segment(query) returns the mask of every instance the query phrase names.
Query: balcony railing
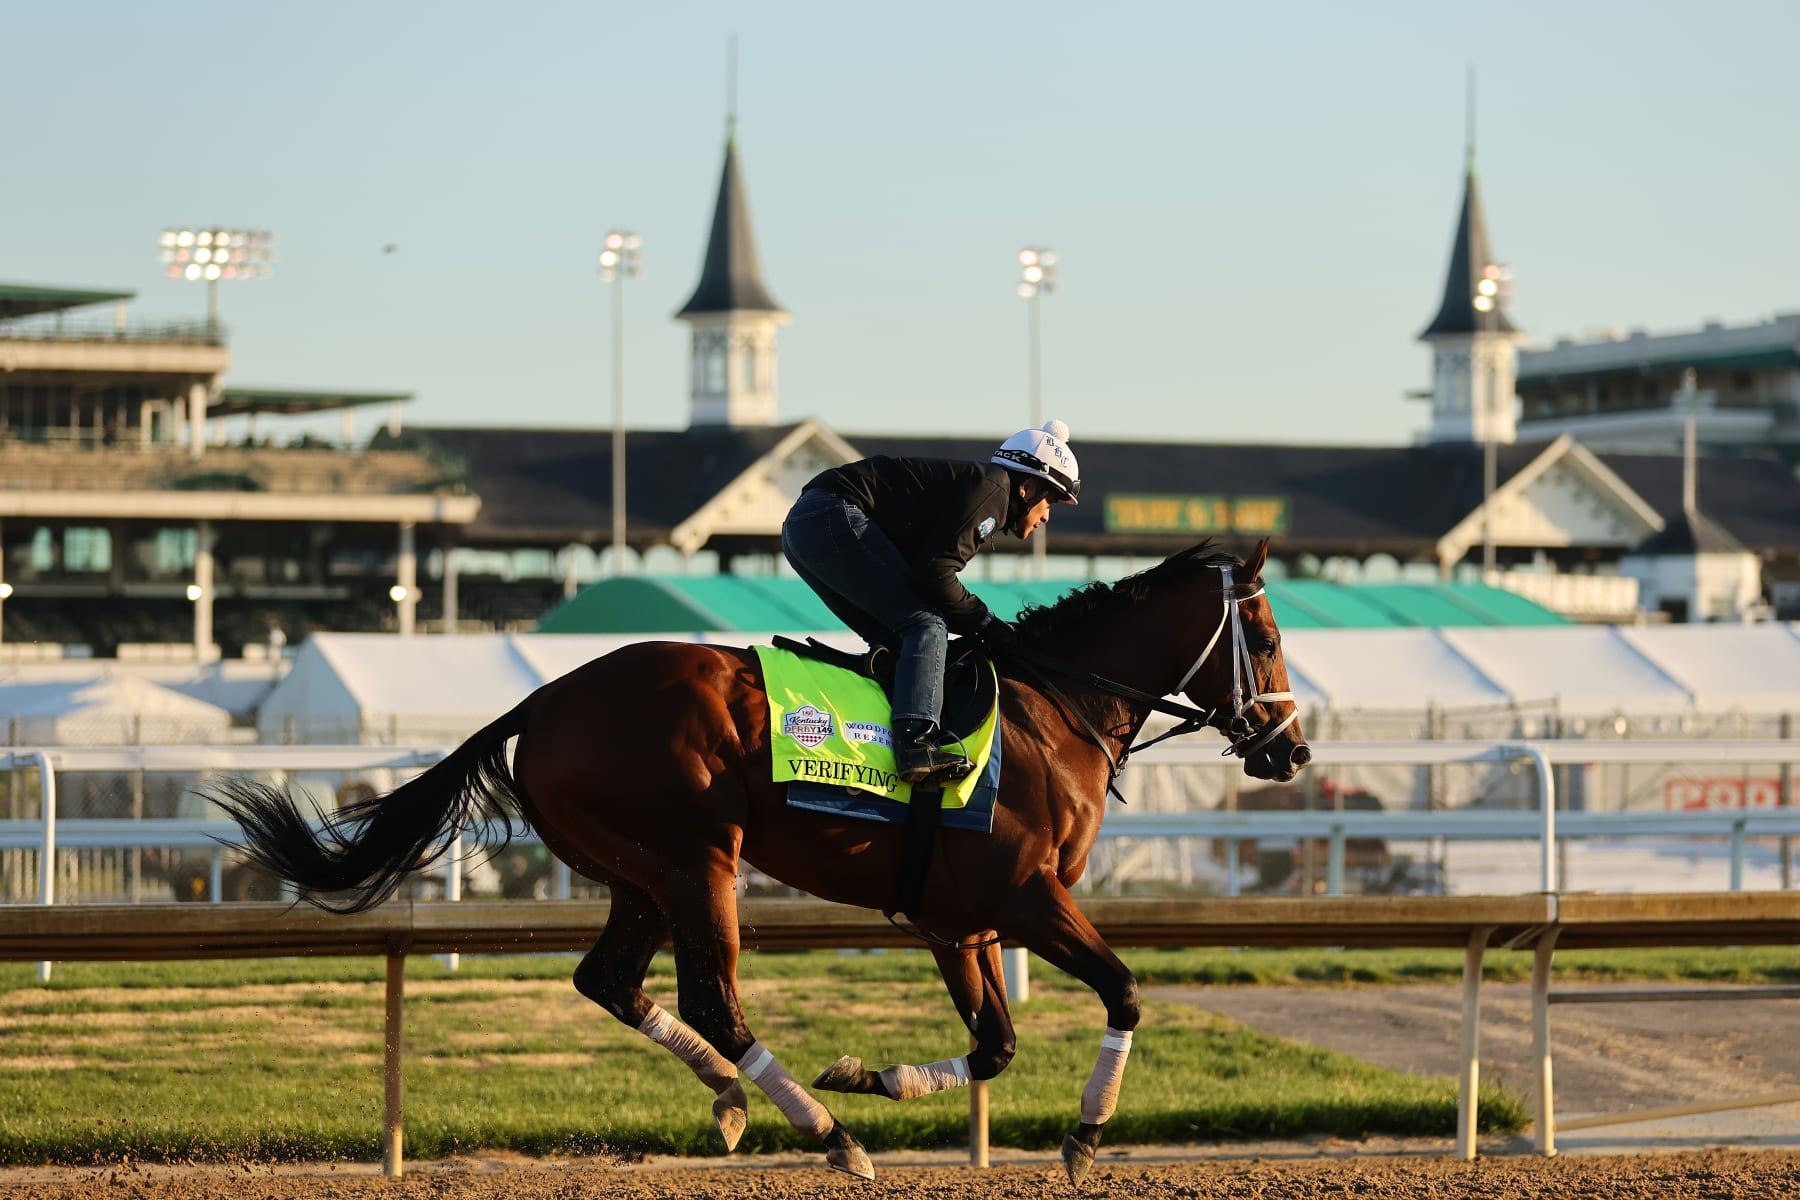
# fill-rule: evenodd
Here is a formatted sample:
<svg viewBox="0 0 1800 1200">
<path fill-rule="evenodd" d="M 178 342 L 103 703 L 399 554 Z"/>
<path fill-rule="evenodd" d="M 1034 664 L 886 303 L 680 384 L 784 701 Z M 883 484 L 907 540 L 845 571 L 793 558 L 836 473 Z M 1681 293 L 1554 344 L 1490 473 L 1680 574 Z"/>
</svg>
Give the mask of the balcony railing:
<svg viewBox="0 0 1800 1200">
<path fill-rule="evenodd" d="M 10 321 L 0 321 L 0 341 L 125 342 L 144 342 L 218 346 L 225 344 L 225 327 L 205 320 L 140 320 L 121 323 L 112 320 L 94 319 L 75 322 L 23 318 Z"/>
<path fill-rule="evenodd" d="M 185 446 L 127 443 L 98 448 L 90 444 L 39 444 L 0 440 L 0 490 L 116 492 L 177 490 L 396 495 L 425 493 L 466 494 L 466 473 L 460 465 L 421 452 L 404 450 L 328 451 L 310 447 L 246 446 L 207 447 L 202 457 L 192 458 Z"/>
</svg>

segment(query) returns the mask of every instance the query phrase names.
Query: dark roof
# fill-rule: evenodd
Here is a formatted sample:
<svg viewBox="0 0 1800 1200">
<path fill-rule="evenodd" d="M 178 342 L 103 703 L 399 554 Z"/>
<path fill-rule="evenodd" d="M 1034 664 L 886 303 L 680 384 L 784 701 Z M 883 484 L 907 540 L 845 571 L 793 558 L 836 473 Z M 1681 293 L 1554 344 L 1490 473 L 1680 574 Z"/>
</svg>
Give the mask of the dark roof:
<svg viewBox="0 0 1800 1200">
<path fill-rule="evenodd" d="M 1175 496 L 1281 497 L 1287 499 L 1288 531 L 1279 538 L 1359 554 L 1386 552 L 1404 556 L 1433 554 L 1437 540 L 1479 505 L 1482 493 L 1482 453 L 1480 445 L 1378 447 L 1200 444 L 1086 441 L 1077 432 L 1072 441 L 1086 487 L 1078 507 L 1056 506 L 1050 526 L 1050 539 L 1059 551 L 1082 553 L 1165 552 L 1196 540 L 1185 533 L 1126 536 L 1106 531 L 1107 495 L 1120 493 Z M 909 455 L 987 460 L 998 443 L 990 440 L 843 433 L 844 439 L 863 454 Z M 1541 446 L 1508 446 L 1498 450 L 1498 477 L 1502 483 L 1543 451 Z"/>
<path fill-rule="evenodd" d="M 735 135 L 728 139 L 707 250 L 697 288 L 676 317 L 735 311 L 785 311 L 772 297 L 762 279 L 746 193 L 738 164 Z"/>
<path fill-rule="evenodd" d="M 21 284 L 0 283 L 0 321 L 43 313 L 61 311 L 96 304 L 133 299 L 137 293 L 129 291 L 106 291 L 60 288 Z"/>
<path fill-rule="evenodd" d="M 1396 447 L 1182 444 L 1085 440 L 1077 433 L 1073 440 L 1086 486 L 1079 507 L 1058 506 L 1048 532 L 1059 554 L 1164 554 L 1195 542 L 1198 533 L 1107 531 L 1108 497 L 1274 497 L 1285 503 L 1287 528 L 1276 540 L 1323 555 L 1389 553 L 1404 558 L 1431 557 L 1441 537 L 1480 506 L 1482 494 L 1482 449 L 1475 444 Z M 604 544 L 611 531 L 611 437 L 606 429 L 413 428 L 410 432 L 465 460 L 470 489 L 482 499 L 481 513 L 465 534 L 472 544 Z M 634 431 L 627 434 L 628 535 L 635 546 L 657 544 L 796 427 L 706 427 L 683 431 Z M 1699 459 L 1698 495 L 1711 519 L 1724 531 L 1756 549 L 1800 553 L 1800 481 L 1774 460 L 1712 457 Z M 1676 455 L 1604 455 L 1601 460 L 1668 522 L 1682 515 L 1681 458 Z M 987 461 L 997 439 L 843 434 L 857 453 Z M 1543 445 L 1509 445 L 1497 450 L 1497 480 L 1503 484 L 1546 450 Z M 1248 534 L 1220 533 L 1236 547 L 1251 539 Z M 1020 548 L 1009 538 L 999 548 Z"/>
<path fill-rule="evenodd" d="M 604 429 L 414 428 L 408 432 L 461 459 L 466 464 L 470 489 L 481 498 L 480 515 L 462 534 L 470 543 L 559 545 L 574 542 L 602 544 L 611 538 L 612 504 L 611 432 Z M 690 516 L 796 427 L 708 427 L 686 431 L 628 431 L 626 438 L 627 537 L 634 546 L 663 544 L 674 527 Z"/>
<path fill-rule="evenodd" d="M 1714 525 L 1744 545 L 1767 551 L 1800 552 L 1800 483 L 1789 468 L 1771 457 L 1703 456 L 1696 460 L 1696 493 L 1699 506 Z M 1683 516 L 1682 456 L 1676 454 L 1658 455 L 1605 454 L 1597 457 L 1672 525 Z"/>
<path fill-rule="evenodd" d="M 1499 301 L 1487 312 L 1478 311 L 1473 303 L 1480 274 L 1484 268 L 1495 263 L 1490 248 L 1473 167 L 1467 172 L 1462 207 L 1452 247 L 1443 300 L 1437 315 L 1420 336 L 1424 339 L 1440 335 L 1468 334 L 1478 332 L 1516 332 Z"/>
<path fill-rule="evenodd" d="M 208 405 L 208 416 L 221 417 L 249 413 L 306 414 L 337 410 L 382 403 L 411 401 L 413 393 L 372 393 L 266 388 L 225 388 L 217 400 Z"/>
<path fill-rule="evenodd" d="M 1633 549 L 1633 554 L 1676 556 L 1703 553 L 1745 553 L 1747 548 L 1727 531 L 1698 511 L 1679 513 L 1667 522 L 1664 529 Z"/>
</svg>

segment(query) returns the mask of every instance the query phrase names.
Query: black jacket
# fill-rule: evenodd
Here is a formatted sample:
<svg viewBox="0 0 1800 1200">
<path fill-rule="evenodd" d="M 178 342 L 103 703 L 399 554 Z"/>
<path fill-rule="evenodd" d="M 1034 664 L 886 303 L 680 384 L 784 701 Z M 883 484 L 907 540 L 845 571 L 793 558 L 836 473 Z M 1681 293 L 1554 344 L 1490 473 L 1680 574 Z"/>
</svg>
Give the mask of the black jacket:
<svg viewBox="0 0 1800 1200">
<path fill-rule="evenodd" d="M 985 604 L 966 590 L 957 575 L 982 546 L 1007 528 L 1011 493 L 1009 471 L 998 465 L 954 460 L 876 456 L 819 474 L 803 490 L 822 489 L 856 504 L 890 539 L 909 562 L 911 581 L 921 597 L 942 611 L 951 630 L 970 633 L 989 613 Z"/>
</svg>

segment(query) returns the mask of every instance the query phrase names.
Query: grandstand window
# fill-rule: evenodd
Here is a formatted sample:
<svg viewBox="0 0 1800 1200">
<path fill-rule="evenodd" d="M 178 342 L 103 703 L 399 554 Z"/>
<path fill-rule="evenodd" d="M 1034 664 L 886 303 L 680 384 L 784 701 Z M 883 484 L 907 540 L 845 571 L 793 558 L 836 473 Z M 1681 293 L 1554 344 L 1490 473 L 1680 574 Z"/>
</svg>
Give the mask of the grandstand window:
<svg viewBox="0 0 1800 1200">
<path fill-rule="evenodd" d="M 157 530 L 152 546 L 151 561 L 152 572 L 158 576 L 167 576 L 184 572 L 195 564 L 197 549 L 197 534 L 193 528 L 164 528 Z"/>
<path fill-rule="evenodd" d="M 34 532 L 30 548 L 29 562 L 31 570 L 38 574 L 46 574 L 55 571 L 57 560 L 57 545 L 55 533 L 51 528 L 39 526 Z"/>
<path fill-rule="evenodd" d="M 101 527 L 72 527 L 65 530 L 63 540 L 65 569 L 73 573 L 102 573 L 110 571 L 112 560 L 111 534 L 108 529 Z"/>
</svg>

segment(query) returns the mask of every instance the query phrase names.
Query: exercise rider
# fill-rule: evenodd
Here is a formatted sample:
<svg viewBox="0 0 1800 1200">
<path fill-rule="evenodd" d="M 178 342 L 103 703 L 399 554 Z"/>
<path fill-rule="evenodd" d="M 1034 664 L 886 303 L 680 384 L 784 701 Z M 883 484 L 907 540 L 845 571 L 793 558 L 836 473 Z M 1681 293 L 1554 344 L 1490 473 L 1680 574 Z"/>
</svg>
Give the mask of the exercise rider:
<svg viewBox="0 0 1800 1200">
<path fill-rule="evenodd" d="M 991 649 L 1005 645 L 1013 631 L 963 586 L 957 574 L 996 533 L 1004 531 L 1023 539 L 1048 521 L 1051 503 L 1075 503 L 1081 487 L 1076 459 L 1067 446 L 1068 426 L 1054 420 L 1009 438 L 986 463 L 942 459 L 877 456 L 824 472 L 808 482 L 783 524 L 782 543 L 787 560 L 838 618 L 871 645 L 896 648 L 893 731 L 898 773 L 908 783 L 944 783 L 960 779 L 973 768 L 968 759 L 939 745 L 947 632 L 979 635 Z"/>
</svg>

